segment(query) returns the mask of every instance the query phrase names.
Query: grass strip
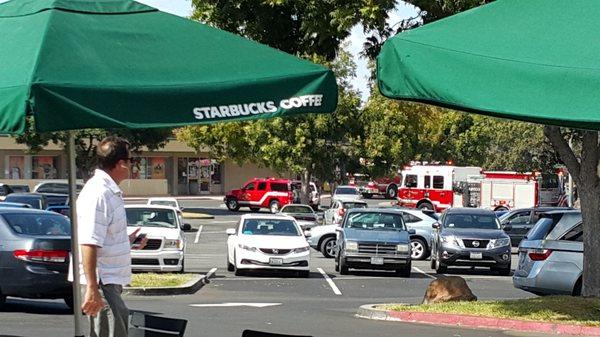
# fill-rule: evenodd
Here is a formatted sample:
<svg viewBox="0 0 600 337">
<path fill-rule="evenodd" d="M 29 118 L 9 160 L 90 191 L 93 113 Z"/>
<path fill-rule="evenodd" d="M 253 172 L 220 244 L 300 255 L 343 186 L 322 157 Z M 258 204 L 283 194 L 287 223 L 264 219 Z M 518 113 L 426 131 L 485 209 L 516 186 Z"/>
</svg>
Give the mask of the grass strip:
<svg viewBox="0 0 600 337">
<path fill-rule="evenodd" d="M 146 288 L 151 287 L 170 287 L 181 286 L 190 281 L 195 276 L 192 274 L 183 274 L 161 273 L 162 274 L 154 273 L 137 273 L 132 275 L 131 287 L 142 287 Z"/>
<path fill-rule="evenodd" d="M 451 302 L 423 305 L 392 305 L 382 306 L 382 308 L 388 310 L 456 314 L 460 314 L 487 317 L 513 319 L 569 324 L 575 324 L 589 326 L 600 326 L 600 299 L 565 296 L 548 296 L 527 299 L 495 301 Z"/>
</svg>

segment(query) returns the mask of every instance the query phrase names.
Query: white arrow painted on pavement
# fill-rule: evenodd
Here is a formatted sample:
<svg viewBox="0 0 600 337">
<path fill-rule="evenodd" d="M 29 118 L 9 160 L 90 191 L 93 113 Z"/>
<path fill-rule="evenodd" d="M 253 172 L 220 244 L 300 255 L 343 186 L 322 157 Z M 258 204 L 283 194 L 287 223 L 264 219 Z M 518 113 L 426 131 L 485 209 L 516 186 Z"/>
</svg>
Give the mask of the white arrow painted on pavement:
<svg viewBox="0 0 600 337">
<path fill-rule="evenodd" d="M 212 304 L 190 304 L 190 306 L 197 307 L 244 307 L 242 306 L 253 307 L 262 308 L 272 306 L 278 306 L 283 304 L 281 303 L 216 303 Z"/>
</svg>

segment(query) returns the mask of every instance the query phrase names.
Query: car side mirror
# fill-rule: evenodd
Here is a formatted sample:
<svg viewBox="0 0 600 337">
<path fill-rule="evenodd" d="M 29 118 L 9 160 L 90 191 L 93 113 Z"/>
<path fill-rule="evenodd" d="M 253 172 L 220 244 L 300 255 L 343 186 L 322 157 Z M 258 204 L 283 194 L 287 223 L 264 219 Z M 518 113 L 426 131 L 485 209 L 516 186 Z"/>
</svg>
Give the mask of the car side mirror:
<svg viewBox="0 0 600 337">
<path fill-rule="evenodd" d="M 183 207 L 181 207 L 179 208 L 181 212 L 185 211 L 185 208 Z"/>
<path fill-rule="evenodd" d="M 229 235 L 234 235 L 236 234 L 236 230 L 233 228 L 229 228 L 226 230 L 226 234 Z"/>
<path fill-rule="evenodd" d="M 505 225 L 503 228 L 504 231 L 507 232 L 508 232 L 512 230 L 512 226 L 510 225 L 510 221 L 509 224 Z"/>
<path fill-rule="evenodd" d="M 306 238 L 310 238 L 311 237 L 311 233 L 308 231 L 304 231 L 304 235 Z"/>
<path fill-rule="evenodd" d="M 416 230 L 414 229 L 408 229 L 408 231 L 409 235 L 413 235 L 416 234 Z"/>
<path fill-rule="evenodd" d="M 440 227 L 440 226 L 439 222 L 435 222 L 432 224 L 432 228 L 435 229 L 439 229 Z"/>
<path fill-rule="evenodd" d="M 186 223 L 182 225 L 182 230 L 187 231 L 191 230 L 191 225 L 187 223 Z"/>
</svg>

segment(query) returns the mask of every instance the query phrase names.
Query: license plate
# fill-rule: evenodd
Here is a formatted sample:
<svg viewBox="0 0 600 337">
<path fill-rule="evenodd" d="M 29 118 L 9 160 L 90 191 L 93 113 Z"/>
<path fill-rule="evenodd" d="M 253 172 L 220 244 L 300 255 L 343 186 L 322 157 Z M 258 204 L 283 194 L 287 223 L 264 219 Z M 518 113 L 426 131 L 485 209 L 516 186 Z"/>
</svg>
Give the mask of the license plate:
<svg viewBox="0 0 600 337">
<path fill-rule="evenodd" d="M 274 265 L 279 266 L 283 264 L 283 259 L 281 258 L 270 258 L 269 263 L 270 265 Z"/>
<path fill-rule="evenodd" d="M 479 259 L 479 260 L 483 258 L 482 253 L 477 253 L 471 252 L 470 255 L 470 259 Z"/>
<path fill-rule="evenodd" d="M 371 257 L 371 264 L 376 265 L 383 265 L 384 263 L 384 259 L 381 257 Z"/>
</svg>

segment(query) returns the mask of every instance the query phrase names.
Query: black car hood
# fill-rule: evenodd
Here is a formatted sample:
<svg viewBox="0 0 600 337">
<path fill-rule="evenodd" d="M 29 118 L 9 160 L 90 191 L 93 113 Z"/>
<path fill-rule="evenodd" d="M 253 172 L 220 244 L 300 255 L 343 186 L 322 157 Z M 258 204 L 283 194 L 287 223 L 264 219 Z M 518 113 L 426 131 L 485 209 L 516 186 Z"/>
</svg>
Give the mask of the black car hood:
<svg viewBox="0 0 600 337">
<path fill-rule="evenodd" d="M 483 229 L 471 228 L 467 229 L 455 228 L 444 228 L 442 232 L 443 236 L 452 235 L 460 238 L 483 239 L 487 240 L 491 239 L 508 238 L 508 236 L 503 230 L 497 229 L 492 230 L 490 229 Z"/>
<path fill-rule="evenodd" d="M 348 228 L 344 228 L 344 235 L 347 240 L 358 241 L 375 242 L 390 243 L 394 244 L 401 243 L 410 243 L 408 232 L 407 231 L 383 230 L 365 230 Z"/>
</svg>

